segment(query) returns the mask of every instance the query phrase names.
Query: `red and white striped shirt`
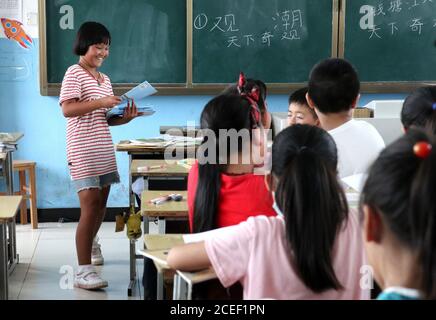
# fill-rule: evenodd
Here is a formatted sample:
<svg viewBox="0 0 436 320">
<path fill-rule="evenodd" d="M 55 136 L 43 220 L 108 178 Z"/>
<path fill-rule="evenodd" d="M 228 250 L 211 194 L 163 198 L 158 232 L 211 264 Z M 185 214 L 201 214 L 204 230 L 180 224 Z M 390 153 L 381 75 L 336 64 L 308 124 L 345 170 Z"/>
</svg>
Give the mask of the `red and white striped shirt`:
<svg viewBox="0 0 436 320">
<path fill-rule="evenodd" d="M 81 116 L 73 117 L 69 117 L 67 121 L 67 158 L 70 171 L 71 179 L 75 180 L 117 172 L 117 168 L 113 143 L 106 116 L 107 108 L 101 108 Z M 88 101 L 98 99 L 107 96 L 113 95 L 112 86 L 110 80 L 106 75 L 102 74 L 104 81 L 99 85 L 94 77 L 79 65 L 76 64 L 69 67 L 65 74 L 62 84 L 59 102 L 61 106 L 64 101 L 71 99 L 77 99 L 80 101 Z"/>
</svg>

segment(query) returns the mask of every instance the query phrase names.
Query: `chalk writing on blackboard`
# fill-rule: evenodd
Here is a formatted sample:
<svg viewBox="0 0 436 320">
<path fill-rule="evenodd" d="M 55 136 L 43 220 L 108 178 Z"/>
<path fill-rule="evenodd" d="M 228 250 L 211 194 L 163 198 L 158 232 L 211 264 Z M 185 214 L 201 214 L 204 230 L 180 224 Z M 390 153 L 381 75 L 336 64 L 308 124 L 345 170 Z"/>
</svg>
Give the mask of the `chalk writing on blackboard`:
<svg viewBox="0 0 436 320">
<path fill-rule="evenodd" d="M 297 41 L 302 39 L 302 30 L 304 27 L 304 11 L 300 9 L 291 10 L 287 9 L 271 14 L 271 20 L 267 21 L 261 21 L 264 25 L 264 31 L 256 34 L 249 30 L 245 30 L 239 22 L 237 15 L 233 13 L 229 13 L 219 16 L 209 16 L 203 12 L 197 14 L 194 19 L 193 24 L 195 30 L 203 32 L 207 32 L 212 36 L 216 34 L 224 35 L 227 39 L 222 43 L 224 48 L 235 48 L 247 47 L 255 45 L 260 45 L 266 47 L 272 47 L 276 41 Z"/>
<path fill-rule="evenodd" d="M 424 31 L 432 30 L 436 29 L 436 19 L 429 17 L 423 18 L 418 10 L 424 6 L 428 6 L 428 11 L 431 13 L 436 4 L 436 0 L 385 0 L 379 2 L 372 6 L 367 4 L 360 7 L 361 18 L 359 22 L 360 29 L 368 33 L 368 39 L 381 39 L 384 37 L 393 37 L 404 31 L 409 32 L 418 37 L 422 35 Z"/>
</svg>

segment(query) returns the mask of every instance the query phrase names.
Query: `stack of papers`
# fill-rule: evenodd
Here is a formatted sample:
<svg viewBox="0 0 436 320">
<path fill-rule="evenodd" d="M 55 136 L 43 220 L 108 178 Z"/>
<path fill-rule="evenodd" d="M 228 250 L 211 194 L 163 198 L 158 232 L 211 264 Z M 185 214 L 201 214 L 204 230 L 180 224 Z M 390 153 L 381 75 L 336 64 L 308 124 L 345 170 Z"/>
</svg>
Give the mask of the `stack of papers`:
<svg viewBox="0 0 436 320">
<path fill-rule="evenodd" d="M 107 118 L 114 116 L 119 116 L 123 115 L 125 109 L 129 101 L 134 100 L 137 108 L 137 111 L 143 113 L 143 116 L 147 116 L 151 115 L 155 113 L 152 106 L 148 104 L 141 103 L 141 100 L 157 92 L 157 90 L 146 81 L 135 87 L 124 94 L 121 97 L 122 102 L 107 112 L 106 117 Z"/>
<path fill-rule="evenodd" d="M 109 118 L 115 116 L 122 116 L 127 105 L 121 107 L 117 107 L 119 106 L 113 108 L 106 113 L 106 118 Z M 151 108 L 153 107 L 148 105 L 146 106 L 138 106 L 137 104 L 137 111 L 144 114 L 141 115 L 144 116 L 148 116 L 153 114 L 156 112 Z"/>
</svg>

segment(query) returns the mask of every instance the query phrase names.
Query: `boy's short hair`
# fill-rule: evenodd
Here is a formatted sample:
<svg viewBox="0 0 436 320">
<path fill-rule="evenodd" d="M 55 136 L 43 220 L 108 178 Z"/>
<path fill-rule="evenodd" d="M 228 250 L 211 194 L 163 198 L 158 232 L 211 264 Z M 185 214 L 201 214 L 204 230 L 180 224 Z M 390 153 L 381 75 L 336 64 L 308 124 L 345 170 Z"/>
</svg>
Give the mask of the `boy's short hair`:
<svg viewBox="0 0 436 320">
<path fill-rule="evenodd" d="M 336 113 L 350 110 L 354 101 L 358 96 L 360 88 L 360 82 L 356 71 L 352 65 L 344 59 L 335 58 L 331 58 L 322 61 L 315 65 L 310 73 L 308 88 L 308 93 L 318 110 L 323 113 Z"/>
<path fill-rule="evenodd" d="M 308 87 L 304 87 L 295 91 L 289 96 L 288 101 L 288 106 L 290 106 L 292 102 L 293 103 L 301 105 L 307 108 L 311 113 L 314 118 L 314 119 L 318 119 L 318 117 L 315 111 L 309 105 L 306 98 L 306 94 L 308 93 Z"/>
<path fill-rule="evenodd" d="M 308 91 L 308 87 L 304 87 L 295 91 L 289 96 L 288 101 L 288 105 L 290 105 L 292 103 L 301 104 L 299 105 L 304 105 L 308 106 L 307 100 L 306 99 L 306 95 Z"/>
<path fill-rule="evenodd" d="M 73 49 L 74 53 L 79 56 L 85 55 L 88 50 L 89 46 L 100 43 L 104 43 L 110 45 L 111 41 L 111 37 L 109 32 L 105 26 L 97 22 L 93 22 L 89 21 L 91 22 L 86 22 L 81 25 L 77 33 Z"/>
</svg>

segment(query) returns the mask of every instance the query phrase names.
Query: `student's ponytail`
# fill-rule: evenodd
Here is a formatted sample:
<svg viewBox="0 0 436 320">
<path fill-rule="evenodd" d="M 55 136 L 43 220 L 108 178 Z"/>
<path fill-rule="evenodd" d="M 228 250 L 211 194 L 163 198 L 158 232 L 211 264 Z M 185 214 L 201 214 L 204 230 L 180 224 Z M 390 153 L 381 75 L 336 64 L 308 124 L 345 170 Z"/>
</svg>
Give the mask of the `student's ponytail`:
<svg viewBox="0 0 436 320">
<path fill-rule="evenodd" d="M 399 241 L 403 245 L 418 256 L 418 262 L 420 270 L 417 270 L 416 277 L 421 280 L 420 290 L 426 299 L 436 299 L 436 201 L 435 197 L 436 183 L 436 147 L 434 135 L 430 132 L 422 129 L 411 127 L 404 136 L 400 138 L 383 150 L 371 168 L 361 194 L 361 208 L 366 205 L 374 209 L 382 216 L 388 227 Z"/>
<path fill-rule="evenodd" d="M 193 231 L 194 233 L 206 231 L 216 228 L 217 223 L 216 221 L 217 217 L 220 189 L 221 185 L 219 164 L 214 164 L 207 163 L 198 165 L 198 182 L 195 199 L 194 210 L 194 214 Z"/>
<path fill-rule="evenodd" d="M 420 257 L 422 265 L 422 287 L 425 298 L 432 299 L 436 299 L 436 202 L 434 198 L 436 187 L 436 143 L 431 144 L 427 142 L 427 146 L 431 146 L 431 151 L 425 158 L 419 159 L 421 163 L 419 165 L 411 186 L 409 215 L 414 215 L 410 219 L 412 227 L 412 236 L 420 253 Z M 426 145 L 421 143 L 422 148 Z"/>
<path fill-rule="evenodd" d="M 346 199 L 336 175 L 337 156 L 334 141 L 325 131 L 319 128 L 305 125 L 295 125 L 286 129 L 277 136 L 273 148 L 273 161 L 272 172 L 278 181 L 275 196 L 278 207 L 283 212 L 286 223 L 286 236 L 291 249 L 297 273 L 306 286 L 317 293 L 332 289 L 341 289 L 342 285 L 337 278 L 332 263 L 332 252 L 336 237 L 348 215 L 348 208 Z"/>
</svg>

